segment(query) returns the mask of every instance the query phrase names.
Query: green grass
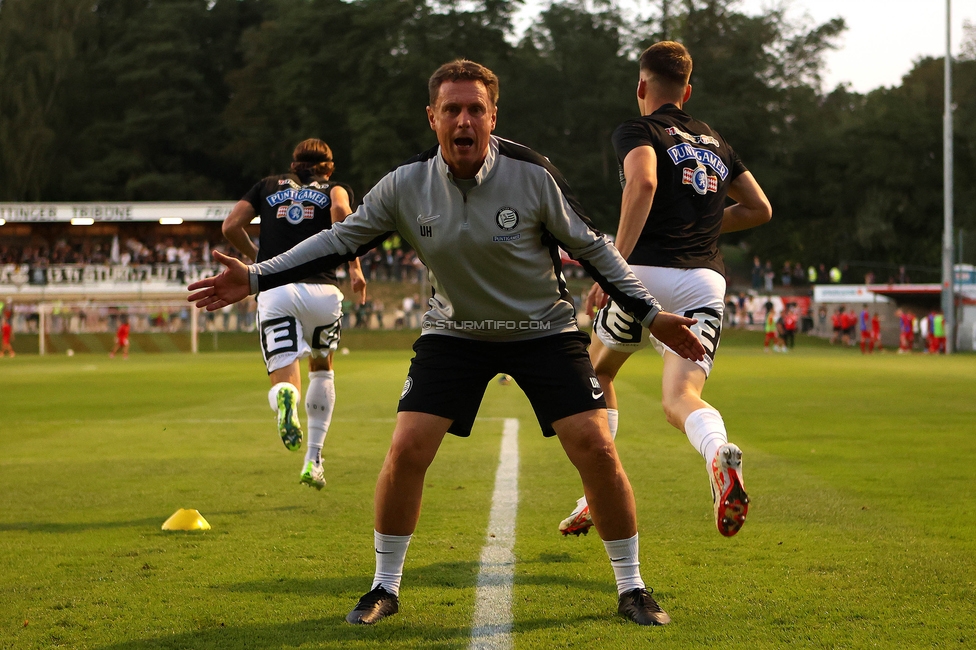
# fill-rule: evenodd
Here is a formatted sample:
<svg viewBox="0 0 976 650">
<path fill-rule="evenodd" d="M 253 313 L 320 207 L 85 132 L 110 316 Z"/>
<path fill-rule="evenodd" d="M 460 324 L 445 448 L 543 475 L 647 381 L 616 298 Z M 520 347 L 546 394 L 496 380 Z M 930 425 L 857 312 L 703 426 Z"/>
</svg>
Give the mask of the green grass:
<svg viewBox="0 0 976 650">
<path fill-rule="evenodd" d="M 368 586 L 372 571 L 372 499 L 375 477 L 384 457 L 410 352 L 359 349 L 337 359 L 338 410 L 326 445 L 327 488 L 320 493 L 299 486 L 300 455 L 286 452 L 276 437 L 266 399 L 267 381 L 258 353 L 134 355 L 127 361 L 86 354 L 40 358 L 28 354 L 0 362 L 0 648 L 375 648 L 465 648 L 469 635 L 479 554 L 486 528 L 503 417 L 519 417 L 521 460 L 514 615 L 516 648 L 726 647 L 761 648 L 976 647 L 976 398 L 976 357 L 866 357 L 835 349 L 804 347 L 789 355 L 762 355 L 754 335 L 728 336 L 704 397 L 721 409 L 734 439 L 746 452 L 746 481 L 754 502 L 742 534 L 727 540 L 715 533 L 703 463 L 681 435 L 665 425 L 659 402 L 660 359 L 642 352 L 623 369 L 617 385 L 622 411 L 618 447 L 638 497 L 644 576 L 675 621 L 669 628 L 641 629 L 616 617 L 611 568 L 597 536 L 563 539 L 554 530 L 580 493 L 579 480 L 555 441 L 541 438 L 527 402 L 516 386 L 491 385 L 471 439 L 448 438 L 428 475 L 424 514 L 409 551 L 399 615 L 372 628 L 349 627 L 342 618 Z M 214 527 L 203 534 L 163 533 L 160 524 L 179 507 L 198 508 Z"/>
</svg>

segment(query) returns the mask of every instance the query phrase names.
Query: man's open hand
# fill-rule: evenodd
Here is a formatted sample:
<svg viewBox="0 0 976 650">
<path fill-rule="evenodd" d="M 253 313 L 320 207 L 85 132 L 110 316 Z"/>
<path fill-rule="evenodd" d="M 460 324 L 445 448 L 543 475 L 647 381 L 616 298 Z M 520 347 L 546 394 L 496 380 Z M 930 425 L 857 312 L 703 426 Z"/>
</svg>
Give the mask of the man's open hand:
<svg viewBox="0 0 976 650">
<path fill-rule="evenodd" d="M 194 302 L 197 308 L 204 308 L 208 311 L 215 311 L 231 304 L 238 302 L 248 296 L 250 292 L 248 268 L 237 259 L 224 255 L 217 251 L 213 251 L 213 258 L 225 266 L 225 270 L 215 277 L 206 278 L 193 283 L 188 286 L 188 290 L 192 292 L 186 299 L 190 302 Z"/>
<path fill-rule="evenodd" d="M 705 351 L 701 343 L 689 328 L 698 322 L 697 320 L 662 311 L 654 318 L 649 329 L 654 336 L 681 357 L 693 361 L 700 361 L 704 359 Z"/>
</svg>

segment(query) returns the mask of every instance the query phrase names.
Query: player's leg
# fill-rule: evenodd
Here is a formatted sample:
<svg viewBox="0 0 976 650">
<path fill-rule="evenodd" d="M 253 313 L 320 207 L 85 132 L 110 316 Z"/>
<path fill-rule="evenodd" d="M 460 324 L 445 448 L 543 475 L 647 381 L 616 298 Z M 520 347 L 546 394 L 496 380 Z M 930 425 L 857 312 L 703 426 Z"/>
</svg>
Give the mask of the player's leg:
<svg viewBox="0 0 976 650">
<path fill-rule="evenodd" d="M 284 365 L 280 365 L 284 359 L 271 359 L 269 366 L 269 377 L 271 385 L 268 395 L 269 405 L 276 416 L 277 430 L 285 447 L 291 451 L 296 451 L 300 449 L 303 438 L 298 412 L 298 406 L 301 395 L 301 380 L 299 359 L 295 356 L 291 361 Z M 274 370 L 270 370 L 272 363 L 276 366 Z"/>
<path fill-rule="evenodd" d="M 613 379 L 631 354 L 649 345 L 649 334 L 637 319 L 622 310 L 610 300 L 599 312 L 594 320 L 594 327 L 590 342 L 589 354 L 591 363 L 607 406 L 607 418 L 611 437 L 615 438 L 618 427 L 619 415 Z M 575 535 L 586 534 L 593 523 L 589 512 L 587 499 L 585 495 L 578 499 L 576 505 L 569 515 L 559 523 L 559 531 L 564 535 Z"/>
<path fill-rule="evenodd" d="M 305 396 L 307 431 L 307 448 L 300 475 L 300 483 L 320 489 L 326 485 L 321 454 L 331 421 L 336 399 L 333 364 L 333 354 L 340 340 L 343 296 L 335 285 L 319 284 L 296 284 L 294 290 L 294 312 L 297 318 L 303 345 L 310 355 L 309 382 Z"/>
<path fill-rule="evenodd" d="M 498 372 L 496 355 L 486 354 L 486 343 L 438 335 L 420 336 L 413 346 L 415 353 L 399 402 L 397 421 L 389 450 L 377 481 L 374 503 L 374 544 L 376 567 L 371 591 L 365 594 L 345 619 L 354 624 L 372 624 L 398 611 L 398 593 L 406 551 L 418 521 L 426 472 L 448 430 L 459 436 L 468 436 L 487 386 Z"/>
<path fill-rule="evenodd" d="M 639 544 L 634 496 L 629 480 L 619 460 L 602 408 L 556 420 L 552 425 L 567 455 L 580 474 L 587 500 L 591 505 L 593 522 L 604 543 L 615 577 L 618 594 L 618 613 L 641 625 L 664 625 L 670 622 L 670 618 L 647 591 L 639 569 Z"/>
<path fill-rule="evenodd" d="M 397 613 L 399 608 L 399 590 L 407 549 L 419 519 L 425 475 L 452 420 L 425 413 L 400 411 L 390 447 L 377 481 L 374 502 L 374 534 L 375 570 L 371 590 L 362 596 L 355 607 L 346 617 L 347 622 L 354 624 L 373 624 L 386 617 Z"/>
<path fill-rule="evenodd" d="M 615 439 L 618 427 L 619 416 L 613 380 L 620 369 L 632 353 L 614 350 L 603 344 L 595 332 L 591 339 L 589 351 L 590 359 L 604 395 L 607 406 L 607 419 L 611 438 Z M 593 522 L 589 511 L 587 497 L 584 495 L 577 500 L 576 506 L 568 516 L 559 523 L 559 531 L 564 535 L 574 535 L 587 534 Z"/>
<path fill-rule="evenodd" d="M 309 367 L 309 381 L 305 396 L 306 421 L 307 425 L 307 440 L 306 453 L 300 477 L 300 483 L 321 490 L 326 484 L 322 462 L 322 452 L 333 414 L 336 399 L 333 364 L 333 355 L 331 350 L 328 355 L 321 357 L 311 357 Z"/>
<path fill-rule="evenodd" d="M 301 385 L 299 359 L 309 354 L 309 349 L 302 336 L 301 326 L 294 314 L 295 285 L 287 285 L 262 292 L 257 299 L 259 328 L 262 352 L 272 386 L 268 395 L 269 403 L 276 416 L 278 434 L 287 449 L 295 452 L 300 449 L 303 438 L 298 412 L 301 395 Z"/>
<path fill-rule="evenodd" d="M 745 521 L 749 501 L 743 485 L 741 466 L 742 452 L 735 444 L 729 443 L 724 421 L 719 411 L 703 400 L 701 395 L 707 375 L 700 365 L 677 356 L 669 351 L 665 356 L 662 377 L 662 404 L 669 423 L 686 435 L 689 441 L 705 460 L 713 495 L 713 507 L 717 528 L 722 535 L 729 536 L 736 534 Z"/>
</svg>

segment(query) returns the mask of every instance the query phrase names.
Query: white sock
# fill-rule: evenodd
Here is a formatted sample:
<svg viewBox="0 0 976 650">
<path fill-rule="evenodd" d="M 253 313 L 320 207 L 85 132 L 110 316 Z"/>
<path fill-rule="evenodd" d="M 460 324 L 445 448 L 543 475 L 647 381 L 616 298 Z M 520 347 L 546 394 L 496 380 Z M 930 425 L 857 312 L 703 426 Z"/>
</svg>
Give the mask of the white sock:
<svg viewBox="0 0 976 650">
<path fill-rule="evenodd" d="M 691 413 L 687 418 L 684 425 L 686 435 L 692 445 L 703 456 L 707 463 L 711 462 L 719 448 L 728 442 L 728 435 L 721 415 L 715 408 L 702 408 Z"/>
<path fill-rule="evenodd" d="M 390 592 L 398 596 L 407 549 L 412 535 L 400 536 L 382 534 L 374 530 L 375 572 L 371 590 L 381 585 Z"/>
<path fill-rule="evenodd" d="M 618 423 L 618 418 L 619 414 L 617 409 L 613 409 L 607 408 L 607 415 L 609 426 L 610 432 L 613 439 L 617 436 Z"/>
<path fill-rule="evenodd" d="M 276 413 L 278 412 L 277 399 L 278 392 L 283 388 L 290 388 L 295 392 L 296 398 L 296 403 L 300 396 L 300 392 L 298 388 L 289 382 L 279 382 L 272 386 L 268 394 L 269 403 L 272 410 Z"/>
<path fill-rule="evenodd" d="M 618 426 L 618 410 L 607 408 L 607 415 L 610 432 L 613 439 L 616 437 Z M 577 501 L 577 507 L 580 507 L 588 505 L 585 495 Z"/>
<path fill-rule="evenodd" d="M 307 451 L 305 460 L 313 462 L 317 465 L 321 463 L 321 453 L 332 417 L 335 401 L 334 371 L 314 371 L 309 373 L 309 383 L 305 398 L 308 435 Z"/>
<path fill-rule="evenodd" d="M 639 570 L 639 548 L 638 533 L 631 538 L 611 541 L 604 541 L 605 548 L 609 556 L 616 580 L 618 595 L 634 589 L 646 588 Z"/>
</svg>

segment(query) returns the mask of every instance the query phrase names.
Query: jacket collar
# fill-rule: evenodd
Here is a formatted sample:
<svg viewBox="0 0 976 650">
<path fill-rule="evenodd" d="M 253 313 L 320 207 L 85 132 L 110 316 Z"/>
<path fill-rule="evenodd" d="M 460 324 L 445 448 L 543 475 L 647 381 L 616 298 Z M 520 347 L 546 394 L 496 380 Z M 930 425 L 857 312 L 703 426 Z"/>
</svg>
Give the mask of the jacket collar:
<svg viewBox="0 0 976 650">
<path fill-rule="evenodd" d="M 490 135 L 488 154 L 479 171 L 474 178 L 476 185 L 480 185 L 486 181 L 494 171 L 498 160 L 499 142 L 496 136 Z M 454 177 L 443 158 L 441 151 L 441 147 L 439 145 L 436 157 L 436 164 L 438 172 L 444 175 L 453 182 L 455 181 Z"/>
</svg>

